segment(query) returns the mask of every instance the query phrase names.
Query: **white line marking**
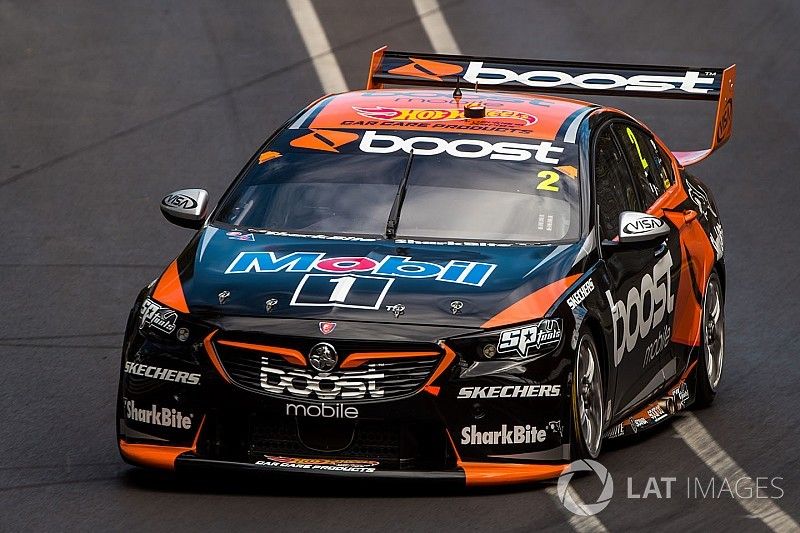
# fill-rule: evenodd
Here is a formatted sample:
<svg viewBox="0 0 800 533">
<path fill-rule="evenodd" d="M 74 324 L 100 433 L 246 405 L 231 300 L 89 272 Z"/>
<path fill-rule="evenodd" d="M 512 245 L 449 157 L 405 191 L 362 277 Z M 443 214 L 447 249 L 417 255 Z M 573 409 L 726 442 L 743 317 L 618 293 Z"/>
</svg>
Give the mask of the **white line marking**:
<svg viewBox="0 0 800 533">
<path fill-rule="evenodd" d="M 461 54 L 460 49 L 454 38 L 452 33 L 442 13 L 438 0 L 414 0 L 413 2 L 418 16 L 432 45 L 433 49 L 438 53 L 445 54 Z"/>
<path fill-rule="evenodd" d="M 675 418 L 672 425 L 680 436 L 693 451 L 718 477 L 729 481 L 740 480 L 739 487 L 744 490 L 745 481 L 750 480 L 746 485 L 755 495 L 757 487 L 750 477 L 719 445 L 694 414 L 686 411 L 683 415 Z M 796 521 L 777 506 L 772 499 L 764 498 L 740 498 L 736 497 L 736 501 L 749 513 L 763 522 L 774 531 L 779 532 L 800 530 L 800 526 Z"/>
<path fill-rule="evenodd" d="M 580 533 L 587 532 L 608 532 L 608 530 L 600 520 L 595 516 L 578 516 L 563 508 L 559 499 L 556 486 L 550 486 L 544 490 L 564 511 L 568 518 L 568 522 L 575 531 Z M 567 491 L 574 501 L 582 506 L 585 504 L 578 494 L 572 487 L 567 487 Z"/>
<path fill-rule="evenodd" d="M 309 56 L 312 60 L 317 75 L 320 80 L 324 92 L 328 94 L 343 92 L 348 90 L 343 74 L 336 58 L 330 47 L 329 41 L 316 12 L 310 0 L 287 0 L 288 6 L 303 40 Z"/>
</svg>

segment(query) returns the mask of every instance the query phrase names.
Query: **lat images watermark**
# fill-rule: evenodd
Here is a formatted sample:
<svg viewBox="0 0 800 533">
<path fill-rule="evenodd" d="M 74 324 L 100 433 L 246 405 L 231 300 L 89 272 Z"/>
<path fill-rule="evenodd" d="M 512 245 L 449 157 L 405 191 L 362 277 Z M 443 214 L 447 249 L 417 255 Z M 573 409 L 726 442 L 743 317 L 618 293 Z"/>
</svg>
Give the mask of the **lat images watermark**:
<svg viewBox="0 0 800 533">
<path fill-rule="evenodd" d="M 571 513 L 581 516 L 592 516 L 602 511 L 610 502 L 614 492 L 613 478 L 608 471 L 601 463 L 591 460 L 580 460 L 571 463 L 566 471 L 559 477 L 557 485 L 557 493 L 560 501 Z M 574 498 L 572 493 L 569 489 L 569 483 L 577 472 L 593 472 L 600 480 L 603 486 L 602 490 L 595 503 L 588 504 Z"/>
<path fill-rule="evenodd" d="M 786 494 L 782 486 L 784 477 L 753 477 L 744 475 L 736 478 L 702 477 L 698 476 L 685 478 L 652 476 L 637 480 L 630 476 L 626 478 L 626 487 L 625 498 L 635 500 L 660 499 L 722 499 L 727 498 L 740 500 L 759 499 L 780 499 Z M 558 498 L 567 510 L 579 516 L 593 516 L 604 510 L 610 503 L 614 495 L 614 481 L 606 467 L 597 461 L 589 460 L 579 460 L 572 463 L 559 478 L 557 484 Z M 574 475 L 581 472 L 595 475 L 602 483 L 602 489 L 594 502 L 590 503 L 583 502 L 569 487 Z"/>
</svg>

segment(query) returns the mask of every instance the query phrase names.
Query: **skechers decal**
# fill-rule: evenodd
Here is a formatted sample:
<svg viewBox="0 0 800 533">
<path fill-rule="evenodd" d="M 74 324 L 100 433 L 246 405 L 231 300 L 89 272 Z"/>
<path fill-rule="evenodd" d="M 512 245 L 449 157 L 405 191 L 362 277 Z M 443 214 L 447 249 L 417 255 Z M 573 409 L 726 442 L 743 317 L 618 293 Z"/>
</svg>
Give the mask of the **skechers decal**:
<svg viewBox="0 0 800 533">
<path fill-rule="evenodd" d="M 570 308 L 570 309 L 574 309 L 583 302 L 586 297 L 593 291 L 595 287 L 592 280 L 590 279 L 585 283 L 567 299 L 567 302 Z"/>
<path fill-rule="evenodd" d="M 196 385 L 200 383 L 200 373 L 191 373 L 183 371 L 177 371 L 173 369 L 167 369 L 130 362 L 125 362 L 125 372 L 129 374 L 135 375 L 172 382 Z"/>
<path fill-rule="evenodd" d="M 459 390 L 458 397 L 460 399 L 493 398 L 521 398 L 544 397 L 556 397 L 560 395 L 560 385 L 531 385 L 472 387 L 463 387 Z"/>
</svg>

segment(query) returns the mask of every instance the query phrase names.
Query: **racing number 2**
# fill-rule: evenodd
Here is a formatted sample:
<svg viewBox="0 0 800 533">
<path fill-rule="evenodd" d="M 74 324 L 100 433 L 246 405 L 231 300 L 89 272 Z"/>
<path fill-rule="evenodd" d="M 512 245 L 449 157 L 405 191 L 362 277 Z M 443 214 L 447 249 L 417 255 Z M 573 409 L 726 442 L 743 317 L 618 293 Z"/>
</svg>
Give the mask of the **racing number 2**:
<svg viewBox="0 0 800 533">
<path fill-rule="evenodd" d="M 553 171 L 543 170 L 538 173 L 537 177 L 543 180 L 538 183 L 536 190 L 543 190 L 547 191 L 558 192 L 559 188 L 557 184 L 560 178 L 559 174 Z"/>
</svg>

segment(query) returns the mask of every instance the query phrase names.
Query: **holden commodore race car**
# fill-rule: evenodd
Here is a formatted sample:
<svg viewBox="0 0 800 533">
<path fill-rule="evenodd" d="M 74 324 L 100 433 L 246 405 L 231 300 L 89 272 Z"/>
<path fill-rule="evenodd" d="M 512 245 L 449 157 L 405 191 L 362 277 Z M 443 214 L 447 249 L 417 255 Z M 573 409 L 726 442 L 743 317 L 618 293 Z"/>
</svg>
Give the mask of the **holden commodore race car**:
<svg viewBox="0 0 800 533">
<path fill-rule="evenodd" d="M 164 196 L 160 206 L 168 221 L 197 231 L 187 246 L 158 278 L 141 291 L 129 316 L 123 348 L 117 411 L 119 449 L 124 460 L 139 466 L 182 471 L 223 469 L 274 474 L 395 480 L 417 478 L 470 485 L 513 483 L 557 477 L 575 458 L 597 458 L 604 441 L 651 428 L 691 405 L 710 405 L 717 391 L 723 366 L 725 272 L 720 214 L 709 188 L 685 169 L 723 145 L 731 135 L 735 65 L 725 69 L 566 63 L 394 52 L 382 48 L 373 54 L 367 89 L 322 97 L 291 118 L 262 145 L 212 210 L 205 190 L 185 189 Z M 718 104 L 710 149 L 674 153 L 642 123 L 618 110 L 562 97 L 559 93 L 711 100 Z"/>
</svg>

